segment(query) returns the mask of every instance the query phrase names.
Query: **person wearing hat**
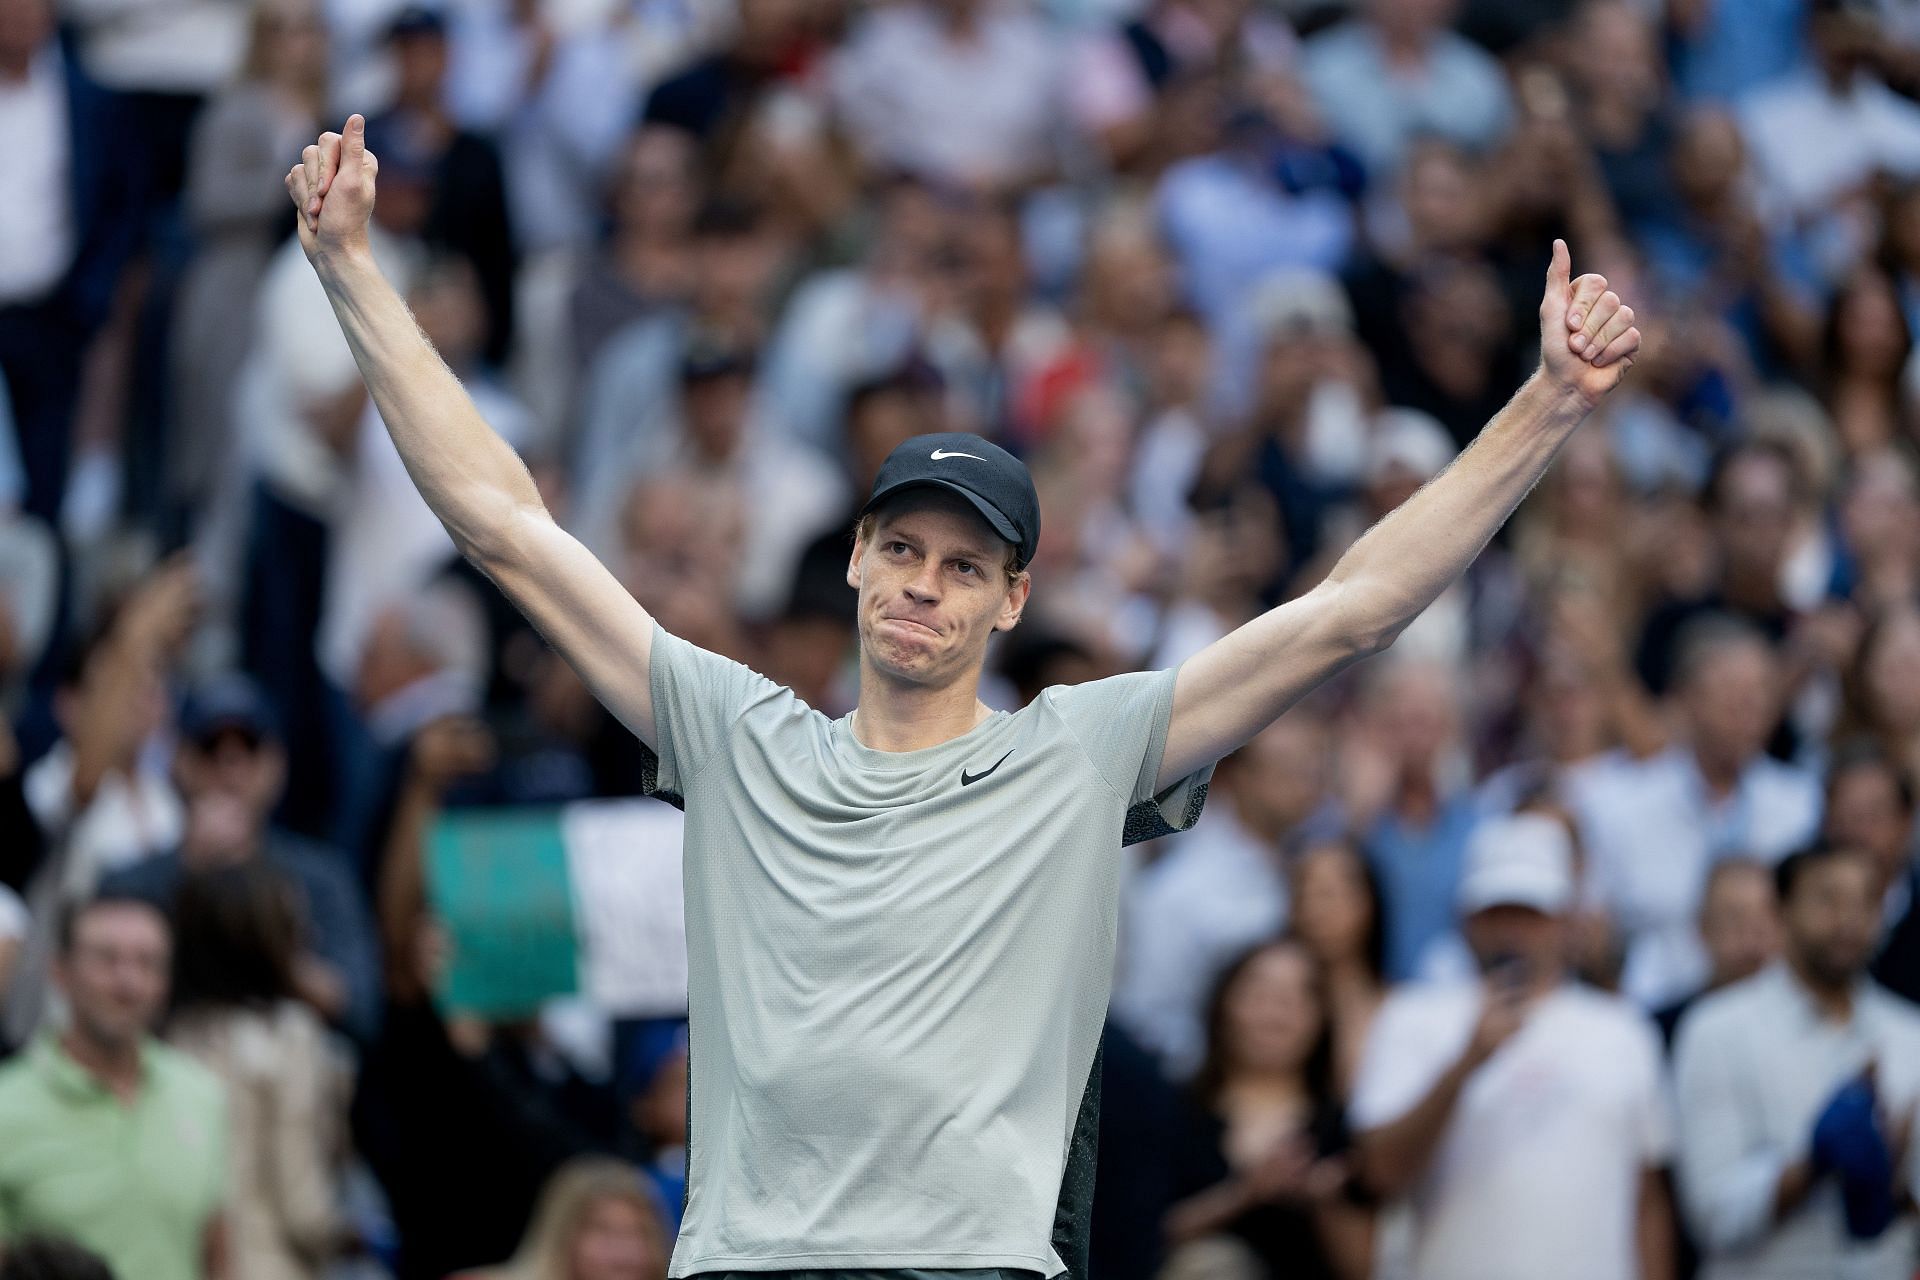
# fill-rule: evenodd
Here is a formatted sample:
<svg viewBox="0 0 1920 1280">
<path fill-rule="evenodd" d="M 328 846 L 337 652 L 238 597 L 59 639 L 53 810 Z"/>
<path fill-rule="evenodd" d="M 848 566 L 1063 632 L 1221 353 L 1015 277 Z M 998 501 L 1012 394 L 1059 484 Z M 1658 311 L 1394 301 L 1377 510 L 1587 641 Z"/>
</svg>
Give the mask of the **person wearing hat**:
<svg viewBox="0 0 1920 1280">
<path fill-rule="evenodd" d="M 101 883 L 104 894 L 142 899 L 170 912 L 180 882 L 185 874 L 262 859 L 289 883 L 303 911 L 308 943 L 296 959 L 295 978 L 302 999 L 363 1042 L 371 1038 L 380 1012 L 380 981 L 375 935 L 362 896 L 339 852 L 273 828 L 269 823 L 286 781 L 286 754 L 275 716 L 258 686 L 238 673 L 212 678 L 191 691 L 182 713 L 173 771 L 187 813 L 179 846 L 110 873 Z"/>
<path fill-rule="evenodd" d="M 1482 973 L 1476 981 L 1410 985 L 1390 996 L 1376 1020 L 1355 1086 L 1349 1117 L 1356 1134 L 1356 1165 L 1367 1188 L 1385 1197 L 1407 1195 L 1413 1219 L 1413 1274 L 1424 1280 L 1633 1280 L 1663 1280 L 1672 1274 L 1672 1216 L 1662 1172 L 1673 1144 L 1657 1036 L 1649 1021 L 1625 1001 L 1570 981 L 1567 916 L 1576 901 L 1571 837 L 1564 821 L 1539 812 L 1484 821 L 1471 838 L 1456 900 L 1463 935 Z"/>
<path fill-rule="evenodd" d="M 784 1269 L 814 1276 L 927 1270 L 1085 1275 L 1100 1035 L 1113 966 L 1123 845 L 1189 827 L 1200 812 L 1212 767 L 1334 671 L 1383 647 L 1469 563 L 1631 361 L 1640 340 L 1631 313 L 1598 275 L 1571 279 L 1567 247 L 1557 243 L 1541 309 L 1543 366 L 1458 463 L 1358 542 L 1323 584 L 1170 668 L 1049 688 L 1020 711 L 993 710 L 978 695 L 989 639 L 1018 625 L 1031 597 L 1042 520 L 1032 479 L 1019 459 L 978 436 L 947 432 L 910 438 L 883 462 L 864 507 L 844 575 L 858 594 L 859 698 L 852 712 L 833 720 L 753 671 L 669 634 L 546 510 L 524 465 L 474 412 L 364 248 L 377 166 L 358 115 L 308 149 L 286 178 L 299 233 L 402 457 L 461 551 L 502 588 L 648 748 L 645 789 L 684 807 L 690 991 L 688 1197 L 670 1276 L 724 1276 Z"/>
</svg>

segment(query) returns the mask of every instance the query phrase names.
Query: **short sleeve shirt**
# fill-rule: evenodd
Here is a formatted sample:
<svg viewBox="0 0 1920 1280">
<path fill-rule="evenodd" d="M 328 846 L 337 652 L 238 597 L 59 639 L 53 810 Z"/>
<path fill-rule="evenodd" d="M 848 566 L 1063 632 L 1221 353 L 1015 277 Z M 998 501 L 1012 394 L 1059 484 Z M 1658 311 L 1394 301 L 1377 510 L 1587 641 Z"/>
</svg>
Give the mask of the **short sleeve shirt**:
<svg viewBox="0 0 1920 1280">
<path fill-rule="evenodd" d="M 1425 1280 L 1616 1280 L 1636 1274 L 1635 1227 L 1642 1173 L 1667 1162 L 1674 1141 L 1658 1036 L 1649 1021 L 1626 1001 L 1569 983 L 1538 1003 L 1513 1037 L 1467 1080 L 1428 1171 L 1412 1189 L 1415 1272 Z M 1466 1049 L 1482 1005 L 1479 985 L 1469 982 L 1409 987 L 1389 998 L 1371 1031 L 1349 1111 L 1350 1126 L 1359 1133 L 1395 1122 L 1417 1106 Z"/>
<path fill-rule="evenodd" d="M 226 1142 L 224 1098 L 217 1078 L 175 1050 L 151 1041 L 142 1051 L 143 1081 L 132 1103 L 124 1103 L 69 1058 L 48 1035 L 40 1037 L 27 1051 L 0 1068 L 0 1240 L 39 1232 L 69 1237 L 101 1255 L 119 1276 L 149 1280 L 201 1280 L 204 1233 L 223 1201 Z"/>
<path fill-rule="evenodd" d="M 1050 1241 L 1071 1139 L 1097 1049 L 1111 986 L 1122 844 L 1190 826 L 1202 807 L 1210 766 L 1154 794 L 1174 693 L 1171 669 L 1048 689 L 1020 712 L 999 712 L 952 741 L 898 754 L 871 749 L 782 686 L 656 629 L 651 668 L 658 760 L 646 788 L 685 807 L 685 882 L 690 984 L 688 1195 L 670 1276 L 708 1271 L 843 1268 L 1018 1268 L 1053 1277 L 1066 1268 Z"/>
</svg>

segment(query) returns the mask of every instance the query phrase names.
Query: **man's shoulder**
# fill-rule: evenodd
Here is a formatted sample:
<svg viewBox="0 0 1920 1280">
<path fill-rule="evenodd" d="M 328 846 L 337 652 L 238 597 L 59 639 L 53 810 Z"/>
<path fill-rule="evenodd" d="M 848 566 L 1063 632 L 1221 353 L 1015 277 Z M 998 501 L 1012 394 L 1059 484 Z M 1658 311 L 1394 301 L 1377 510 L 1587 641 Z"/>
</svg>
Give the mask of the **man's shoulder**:
<svg viewBox="0 0 1920 1280">
<path fill-rule="evenodd" d="M 170 1105 L 186 1104 L 202 1108 L 223 1109 L 225 1090 L 218 1076 L 209 1068 L 188 1054 L 163 1041 L 155 1039 L 149 1041 L 143 1052 L 152 1079 L 169 1097 Z"/>
<path fill-rule="evenodd" d="M 1379 1016 L 1382 1022 L 1400 1028 L 1442 1028 L 1475 1018 L 1483 997 L 1478 983 L 1470 980 L 1446 979 L 1405 983 L 1393 989 L 1385 999 Z"/>
<path fill-rule="evenodd" d="M 1753 1027 L 1774 1027 L 1779 1017 L 1778 976 L 1767 970 L 1701 996 L 1693 1002 L 1677 1029 L 1676 1051 L 1690 1043 L 1722 1040 L 1743 1035 Z"/>
<path fill-rule="evenodd" d="M 1657 1051 L 1659 1044 L 1658 1028 L 1646 1012 L 1627 998 L 1581 983 L 1568 983 L 1558 995 L 1565 1008 L 1596 1036 L 1623 1041 L 1635 1047 Z"/>
</svg>

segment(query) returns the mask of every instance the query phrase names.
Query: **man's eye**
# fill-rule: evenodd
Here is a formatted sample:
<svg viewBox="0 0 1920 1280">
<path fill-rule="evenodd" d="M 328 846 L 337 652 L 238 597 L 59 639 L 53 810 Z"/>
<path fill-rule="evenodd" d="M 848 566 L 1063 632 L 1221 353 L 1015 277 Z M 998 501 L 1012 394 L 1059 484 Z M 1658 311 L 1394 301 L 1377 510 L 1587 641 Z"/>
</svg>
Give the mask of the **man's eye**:
<svg viewBox="0 0 1920 1280">
<path fill-rule="evenodd" d="M 977 574 L 978 570 L 977 566 L 968 561 L 956 561 L 956 568 L 964 575 Z"/>
<path fill-rule="evenodd" d="M 905 554 L 908 550 L 907 545 L 901 542 L 894 542 L 889 544 L 888 549 L 890 553 L 897 554 Z"/>
</svg>

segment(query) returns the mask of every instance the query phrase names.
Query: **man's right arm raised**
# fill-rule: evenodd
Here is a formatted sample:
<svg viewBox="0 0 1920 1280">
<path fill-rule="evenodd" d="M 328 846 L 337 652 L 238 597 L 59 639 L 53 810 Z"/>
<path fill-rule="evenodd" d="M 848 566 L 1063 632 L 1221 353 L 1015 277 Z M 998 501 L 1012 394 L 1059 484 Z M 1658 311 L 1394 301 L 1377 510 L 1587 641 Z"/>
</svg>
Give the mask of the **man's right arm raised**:
<svg viewBox="0 0 1920 1280">
<path fill-rule="evenodd" d="M 650 747 L 656 744 L 650 681 L 653 620 L 611 572 L 551 518 L 526 467 L 511 447 L 492 430 L 416 324 L 404 301 L 374 262 L 367 231 L 374 200 L 378 159 L 364 147 L 364 119 L 354 114 L 342 134 L 324 133 L 287 175 L 286 186 L 297 208 L 299 240 L 322 283 L 376 406 L 416 487 L 445 526 L 459 551 L 487 575 L 576 670 L 600 700 Z"/>
</svg>

